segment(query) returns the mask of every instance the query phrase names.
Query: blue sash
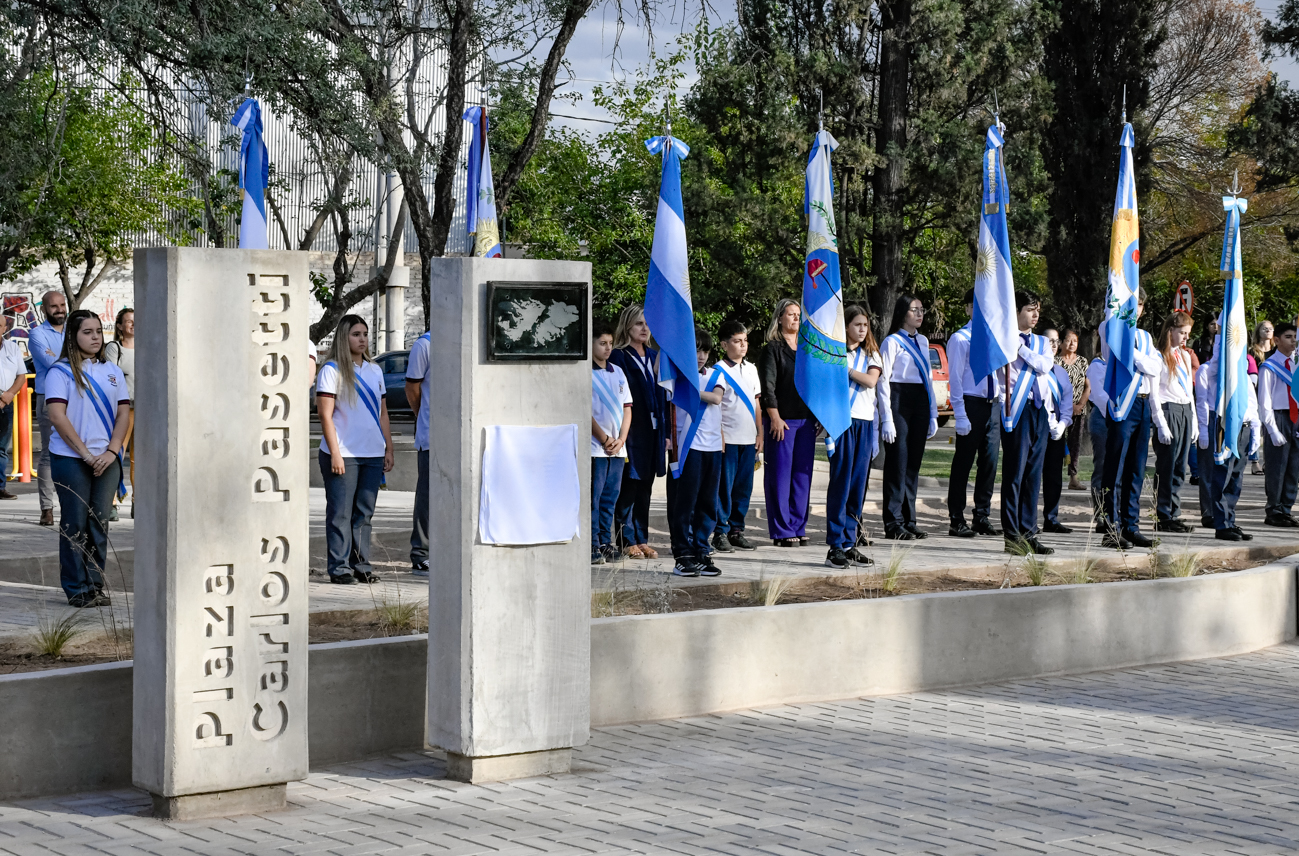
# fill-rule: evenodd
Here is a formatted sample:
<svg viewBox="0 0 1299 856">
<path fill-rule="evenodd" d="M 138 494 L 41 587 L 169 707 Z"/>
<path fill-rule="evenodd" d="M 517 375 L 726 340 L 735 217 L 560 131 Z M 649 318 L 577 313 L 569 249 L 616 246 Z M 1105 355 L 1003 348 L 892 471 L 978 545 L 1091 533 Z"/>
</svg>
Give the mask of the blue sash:
<svg viewBox="0 0 1299 856">
<path fill-rule="evenodd" d="M 1180 348 L 1176 360 L 1176 377 L 1179 384 L 1187 394 L 1194 400 L 1193 382 L 1191 378 L 1189 367 L 1182 359 L 1182 351 Z M 1286 382 L 1289 383 L 1288 377 Z"/>
<path fill-rule="evenodd" d="M 711 406 L 701 401 L 698 418 L 692 421 L 686 432 L 686 436 L 677 450 L 678 458 L 672 473 L 674 478 L 679 478 L 686 458 L 691 448 L 699 424 L 703 418 L 705 408 Z M 714 370 L 709 378 L 703 391 L 710 392 L 715 388 L 718 378 L 725 372 L 715 365 Z"/>
<path fill-rule="evenodd" d="M 1283 367 L 1270 359 L 1263 362 L 1262 367 L 1273 372 L 1279 379 L 1283 381 L 1287 389 L 1292 389 L 1294 380 L 1294 371 L 1288 372 Z M 1273 410 L 1279 410 L 1283 409 L 1288 410 L 1289 403 L 1287 399 L 1285 408 L 1277 408 L 1273 402 Z M 1293 395 L 1293 391 L 1289 394 Z"/>
<path fill-rule="evenodd" d="M 864 349 L 859 345 L 850 358 L 851 362 L 850 369 L 854 371 L 863 372 L 863 365 L 869 370 L 869 357 L 865 355 Z M 851 395 L 850 393 L 849 409 L 850 413 L 858 396 L 864 388 L 859 384 L 850 379 Z"/>
<path fill-rule="evenodd" d="M 355 388 L 361 401 L 372 417 L 382 436 L 382 428 L 380 404 L 377 392 L 369 388 L 359 374 L 354 372 Z M 331 360 L 325 363 L 323 367 L 333 367 L 335 371 L 339 372 L 341 380 L 341 371 L 335 362 Z M 381 485 L 386 485 L 386 474 L 381 474 Z"/>
<path fill-rule="evenodd" d="M 715 370 L 719 372 L 727 378 L 728 384 L 735 393 L 737 397 L 746 407 L 750 413 L 750 415 L 756 419 L 756 414 L 754 406 L 738 381 L 725 369 L 720 361 L 715 366 Z"/>
<path fill-rule="evenodd" d="M 87 383 L 90 401 L 95 412 L 108 435 L 110 442 L 115 427 L 116 413 L 116 408 L 89 372 L 83 370 L 82 375 Z M 117 494 L 119 499 L 126 496 L 121 450 L 117 454 L 119 465 L 119 484 Z M 50 369 L 59 369 L 76 385 L 75 376 L 70 366 L 61 361 L 54 364 Z"/>
<path fill-rule="evenodd" d="M 932 373 L 930 362 L 926 355 L 922 354 L 918 342 L 914 340 L 907 334 L 900 332 L 895 332 L 891 337 L 899 339 L 907 351 L 909 355 L 915 362 L 924 384 L 932 407 L 936 402 L 932 386 L 931 371 Z"/>
<path fill-rule="evenodd" d="M 1134 374 L 1132 382 L 1124 392 L 1121 401 L 1109 400 L 1109 415 L 1116 421 L 1123 421 L 1129 413 L 1142 382 L 1142 374 L 1134 370 Z M 1152 347 L 1149 333 L 1139 329 L 1135 331 L 1134 350 L 1138 350 L 1144 353 L 1149 353 Z"/>
<path fill-rule="evenodd" d="M 1032 391 L 1032 387 L 1039 375 L 1026 360 L 1023 368 L 1019 371 L 1014 388 L 1011 394 L 1009 414 L 1003 413 L 1002 423 L 1005 431 L 1014 431 Z M 1031 346 L 1034 353 L 1046 354 L 1042 344 L 1046 341 L 1044 337 L 1033 335 L 1031 339 Z M 1054 371 L 1046 374 L 1054 382 Z"/>
<path fill-rule="evenodd" d="M 614 397 L 613 393 L 599 378 L 600 373 L 607 374 L 612 377 L 616 373 L 601 370 L 592 372 L 592 385 L 593 393 L 611 413 L 614 423 L 614 437 L 620 436 L 624 406 Z"/>
</svg>

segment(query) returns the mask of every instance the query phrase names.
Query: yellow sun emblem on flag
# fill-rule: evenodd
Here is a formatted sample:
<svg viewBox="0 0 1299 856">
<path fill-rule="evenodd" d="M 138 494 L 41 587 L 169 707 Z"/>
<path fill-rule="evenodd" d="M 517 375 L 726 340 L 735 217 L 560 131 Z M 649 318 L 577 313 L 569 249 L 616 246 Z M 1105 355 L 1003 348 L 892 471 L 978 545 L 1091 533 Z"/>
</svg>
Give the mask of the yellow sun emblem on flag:
<svg viewBox="0 0 1299 856">
<path fill-rule="evenodd" d="M 975 271 L 976 277 L 990 277 L 995 275 L 998 261 L 995 246 L 986 244 L 979 247 L 976 259 L 976 267 Z"/>
</svg>

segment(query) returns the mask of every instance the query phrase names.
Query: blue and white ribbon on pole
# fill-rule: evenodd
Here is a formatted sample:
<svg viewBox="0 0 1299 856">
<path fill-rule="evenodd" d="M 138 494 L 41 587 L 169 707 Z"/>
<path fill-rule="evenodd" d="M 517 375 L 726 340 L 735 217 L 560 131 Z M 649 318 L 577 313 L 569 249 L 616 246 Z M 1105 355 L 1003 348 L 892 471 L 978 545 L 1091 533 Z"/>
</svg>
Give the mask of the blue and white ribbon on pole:
<svg viewBox="0 0 1299 856">
<path fill-rule="evenodd" d="M 996 122 L 987 132 L 983 162 L 983 192 L 975 273 L 973 317 L 970 332 L 969 366 L 976 383 L 1015 360 L 1020 345 L 1007 224 L 1009 194 L 1004 170 L 1002 126 Z"/>
<path fill-rule="evenodd" d="M 808 220 L 802 299 L 802 312 L 795 362 L 795 386 L 816 419 L 826 431 L 826 447 L 829 455 L 835 452 L 835 442 L 851 425 L 849 405 L 846 336 L 834 214 L 830 156 L 839 144 L 828 131 L 820 130 L 815 137 L 805 174 L 805 210 Z"/>
<path fill-rule="evenodd" d="M 1248 332 L 1244 307 L 1240 239 L 1241 216 L 1247 209 L 1247 200 L 1233 196 L 1223 197 L 1223 204 L 1227 215 L 1220 269 L 1224 284 L 1224 305 L 1220 319 L 1221 333 L 1218 349 L 1218 374 L 1214 400 L 1218 428 L 1213 448 L 1215 462 L 1221 464 L 1244 456 L 1245 450 L 1239 448 L 1239 437 L 1247 408 L 1247 396 L 1252 394 L 1247 362 Z"/>
<path fill-rule="evenodd" d="M 467 165 L 467 233 L 474 237 L 474 257 L 502 257 L 502 251 L 499 236 L 492 170 L 488 140 L 488 119 L 486 109 L 480 106 L 473 106 L 464 111 L 463 119 L 473 125 Z"/>
<path fill-rule="evenodd" d="M 232 118 L 231 124 L 240 130 L 242 135 L 239 163 L 239 186 L 243 192 L 239 240 L 239 247 L 245 249 L 268 249 L 268 226 L 265 197 L 269 176 L 269 154 L 263 138 L 263 124 L 259 102 L 253 98 L 246 98 Z"/>
<path fill-rule="evenodd" d="M 681 162 L 689 153 L 689 147 L 677 138 L 667 135 L 652 138 L 645 143 L 650 154 L 662 154 L 661 183 L 646 291 L 644 311 L 646 322 L 660 349 L 658 373 L 659 384 L 667 390 L 674 406 L 686 413 L 692 424 L 698 419 L 700 407 L 699 378 L 693 313 L 687 264 L 687 251 L 681 187 Z M 688 445 L 677 450 L 677 460 L 672 466 L 672 477 L 678 477 L 690 450 Z"/>
<path fill-rule="evenodd" d="M 1134 136 L 1131 124 L 1125 122 L 1122 130 L 1120 168 L 1112 225 L 1109 271 L 1109 286 L 1105 304 L 1104 341 L 1108 354 L 1106 361 L 1105 392 L 1109 396 L 1110 417 L 1119 421 L 1125 419 L 1135 399 L 1140 383 L 1135 367 L 1135 348 L 1139 285 L 1139 225 L 1132 151 Z"/>
</svg>

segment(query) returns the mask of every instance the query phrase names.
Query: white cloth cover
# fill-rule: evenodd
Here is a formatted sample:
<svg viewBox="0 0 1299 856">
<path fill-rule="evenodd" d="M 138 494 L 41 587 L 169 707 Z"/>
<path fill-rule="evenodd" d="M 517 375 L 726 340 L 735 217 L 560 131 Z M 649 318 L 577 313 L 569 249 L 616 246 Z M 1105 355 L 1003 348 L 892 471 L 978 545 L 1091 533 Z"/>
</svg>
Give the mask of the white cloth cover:
<svg viewBox="0 0 1299 856">
<path fill-rule="evenodd" d="M 483 543 L 497 545 L 525 545 L 567 542 L 579 535 L 581 495 L 578 466 L 578 425 L 570 424 L 550 426 L 521 426 L 499 425 L 487 427 L 483 458 L 479 518 L 479 534 Z"/>
</svg>

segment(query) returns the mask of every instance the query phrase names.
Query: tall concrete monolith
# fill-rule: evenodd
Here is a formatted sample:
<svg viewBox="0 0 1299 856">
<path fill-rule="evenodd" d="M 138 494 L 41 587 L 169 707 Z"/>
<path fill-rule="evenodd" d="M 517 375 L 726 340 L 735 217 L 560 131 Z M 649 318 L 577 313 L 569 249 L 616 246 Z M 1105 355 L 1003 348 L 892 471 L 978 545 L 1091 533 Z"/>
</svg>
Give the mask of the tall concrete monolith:
<svg viewBox="0 0 1299 856">
<path fill-rule="evenodd" d="M 308 773 L 307 714 L 308 436 L 308 257 L 306 253 L 185 248 L 137 249 L 134 258 L 136 330 L 136 510 L 133 780 L 153 795 L 156 815 L 175 819 L 266 810 L 284 805 L 286 784 Z"/>
<path fill-rule="evenodd" d="M 590 473 L 591 363 L 589 357 L 589 301 L 591 265 L 580 262 L 462 258 L 434 259 L 430 280 L 431 317 L 430 550 L 428 694 L 428 741 L 446 750 L 450 778 L 476 782 L 568 771 L 572 748 L 588 741 L 590 714 Z M 576 537 L 562 542 L 499 547 L 482 541 L 479 516 L 486 437 L 491 426 L 552 426 L 577 425 L 580 508 Z M 518 301 L 520 313 L 497 329 L 511 328 L 497 350 L 515 349 L 498 362 L 488 355 L 497 310 L 487 304 L 489 284 L 555 283 L 580 285 L 582 306 L 573 308 L 572 294 L 554 301 L 534 294 Z M 527 348 L 552 336 L 574 308 L 580 309 L 580 339 L 586 341 L 587 357 L 529 359 Z M 537 478 L 524 488 L 544 497 L 557 487 Z"/>
</svg>

